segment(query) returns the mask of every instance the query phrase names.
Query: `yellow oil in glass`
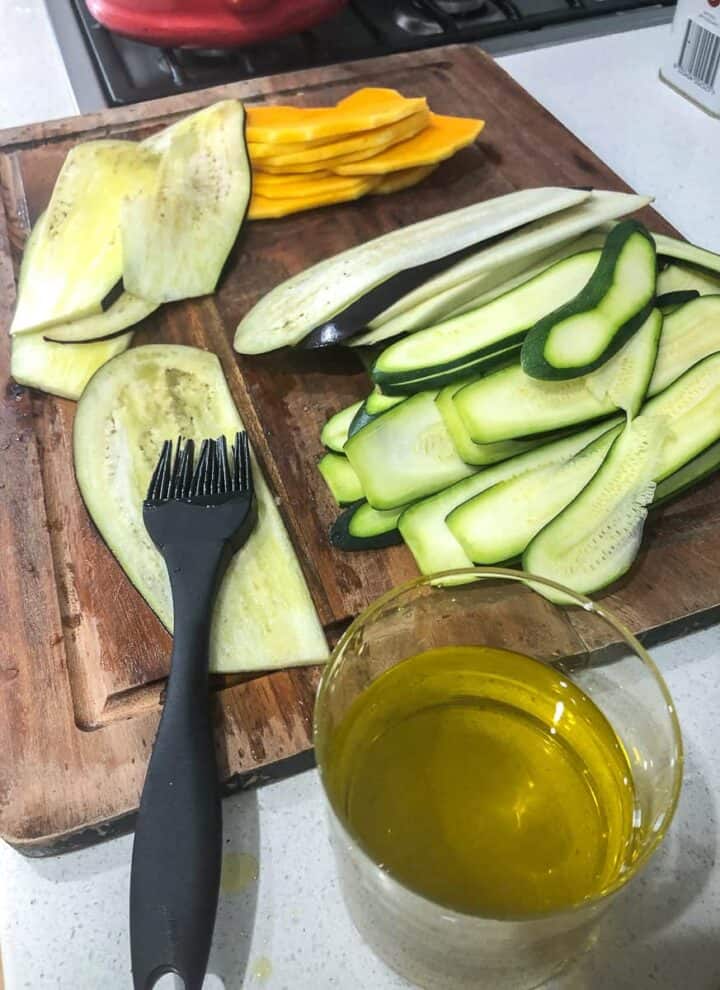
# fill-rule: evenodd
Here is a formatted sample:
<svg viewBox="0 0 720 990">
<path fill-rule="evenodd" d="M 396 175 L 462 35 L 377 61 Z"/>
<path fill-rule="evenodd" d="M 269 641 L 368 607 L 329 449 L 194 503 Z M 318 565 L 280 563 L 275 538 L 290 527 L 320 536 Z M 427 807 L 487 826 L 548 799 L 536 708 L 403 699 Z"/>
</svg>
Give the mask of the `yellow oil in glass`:
<svg viewBox="0 0 720 990">
<path fill-rule="evenodd" d="M 527 917 L 576 905 L 608 888 L 632 859 L 634 794 L 631 769 L 622 743 L 599 708 L 561 672 L 527 656 L 495 648 L 461 647 L 430 650 L 401 662 L 377 678 L 353 702 L 328 744 L 325 762 L 326 785 L 333 804 L 351 833 L 375 862 L 412 890 L 458 911 L 499 918 Z"/>
</svg>

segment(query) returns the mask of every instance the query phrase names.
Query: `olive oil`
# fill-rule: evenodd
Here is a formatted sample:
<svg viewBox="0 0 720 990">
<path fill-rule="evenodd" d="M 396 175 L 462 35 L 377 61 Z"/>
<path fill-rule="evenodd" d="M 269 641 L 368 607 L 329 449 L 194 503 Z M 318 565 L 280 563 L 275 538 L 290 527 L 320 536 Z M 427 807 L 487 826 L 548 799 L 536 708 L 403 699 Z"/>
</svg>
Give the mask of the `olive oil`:
<svg viewBox="0 0 720 990">
<path fill-rule="evenodd" d="M 631 769 L 623 745 L 598 707 L 560 671 L 526 656 L 495 648 L 459 647 L 430 650 L 400 662 L 377 679 L 354 700 L 328 745 L 325 774 L 330 800 L 353 836 L 380 866 L 409 888 L 455 910 L 497 918 L 526 917 L 576 905 L 608 888 L 632 859 L 634 794 Z"/>
</svg>

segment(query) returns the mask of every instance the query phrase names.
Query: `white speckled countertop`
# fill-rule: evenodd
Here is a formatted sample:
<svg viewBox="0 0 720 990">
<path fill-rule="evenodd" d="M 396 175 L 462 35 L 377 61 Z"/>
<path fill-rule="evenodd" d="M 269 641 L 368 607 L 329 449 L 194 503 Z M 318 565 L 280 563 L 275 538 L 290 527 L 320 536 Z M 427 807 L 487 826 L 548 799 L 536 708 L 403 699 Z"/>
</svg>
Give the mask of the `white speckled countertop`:
<svg viewBox="0 0 720 990">
<path fill-rule="evenodd" d="M 718 990 L 720 986 L 720 864 L 718 858 L 720 771 L 720 632 L 716 627 L 653 650 L 674 696 L 687 747 L 683 796 L 669 837 L 644 874 L 622 893 L 601 927 L 594 950 L 548 990 Z M 313 772 L 225 801 L 226 855 L 250 855 L 243 865 L 259 863 L 259 877 L 234 893 L 228 882 L 221 897 L 207 990 L 390 990 L 407 986 L 371 955 L 354 931 L 339 897 L 325 828 L 317 775 Z M 635 188 L 656 195 L 656 207 L 689 238 L 720 251 L 720 198 L 715 173 L 720 153 L 720 125 L 660 83 L 656 75 L 669 28 L 657 27 L 501 58 L 506 69 Z M 127 836 L 78 853 L 44 860 L 27 860 L 0 843 L 0 940 L 7 990 L 125 990 L 131 986 L 126 927 L 131 839 Z M 76 107 L 41 0 L 0 0 L 0 127 L 75 113 Z"/>
</svg>

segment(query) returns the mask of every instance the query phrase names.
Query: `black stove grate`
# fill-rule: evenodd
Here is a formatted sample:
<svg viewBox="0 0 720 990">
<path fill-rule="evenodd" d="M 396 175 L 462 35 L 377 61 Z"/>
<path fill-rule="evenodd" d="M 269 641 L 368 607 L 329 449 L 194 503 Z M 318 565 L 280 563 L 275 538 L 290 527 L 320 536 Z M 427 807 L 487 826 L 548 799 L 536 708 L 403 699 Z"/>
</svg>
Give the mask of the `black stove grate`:
<svg viewBox="0 0 720 990">
<path fill-rule="evenodd" d="M 451 43 L 476 42 L 511 34 L 649 7 L 672 6 L 676 0 L 351 0 L 347 8 L 308 31 L 284 37 L 257 47 L 223 50 L 165 49 L 137 42 L 109 32 L 91 17 L 83 0 L 66 0 L 78 21 L 95 70 L 110 105 L 124 105 L 224 83 L 310 67 Z"/>
</svg>

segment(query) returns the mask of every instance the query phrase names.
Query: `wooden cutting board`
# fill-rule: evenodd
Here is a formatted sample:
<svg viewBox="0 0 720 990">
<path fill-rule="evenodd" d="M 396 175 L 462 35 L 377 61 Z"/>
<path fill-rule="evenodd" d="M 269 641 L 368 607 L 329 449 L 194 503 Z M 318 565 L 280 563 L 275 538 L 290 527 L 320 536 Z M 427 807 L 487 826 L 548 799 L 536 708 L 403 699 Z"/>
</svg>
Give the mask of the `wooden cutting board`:
<svg viewBox="0 0 720 990">
<path fill-rule="evenodd" d="M 184 112 L 226 97 L 307 105 L 331 104 L 361 85 L 393 86 L 410 95 L 425 95 L 436 112 L 484 117 L 488 122 L 476 145 L 455 156 L 416 190 L 313 211 L 281 220 L 247 223 L 217 295 L 166 307 L 143 323 L 135 343 L 165 341 L 206 347 L 218 353 L 255 449 L 277 497 L 323 623 L 331 639 L 374 597 L 417 573 L 405 548 L 348 555 L 332 550 L 325 535 L 336 510 L 316 470 L 320 427 L 330 414 L 368 392 L 368 380 L 353 354 L 281 352 L 250 358 L 235 356 L 230 343 L 238 320 L 262 294 L 288 276 L 325 257 L 381 233 L 441 212 L 529 186 L 558 185 L 627 189 L 623 182 L 484 54 L 470 46 L 439 49 L 266 78 L 78 118 L 28 126 L 0 133 L 0 323 L 8 327 L 13 307 L 17 269 L 29 227 L 44 208 L 67 150 L 80 141 L 107 136 L 142 138 Z M 139 797 L 170 651 L 170 637 L 125 577 L 88 518 L 74 482 L 70 447 L 74 404 L 16 386 L 8 378 L 9 340 L 0 332 L 4 384 L 0 417 L 0 531 L 3 550 L 0 607 L 4 628 L 0 648 L 0 835 L 27 854 L 40 855 L 83 844 L 130 826 Z M 608 601 L 633 630 L 654 637 L 711 620 L 720 610 L 720 481 L 656 514 L 638 566 Z M 311 717 L 319 670 L 305 669 L 220 681 L 214 698 L 221 773 L 229 791 L 285 775 L 311 764 Z M 673 230 L 649 210 L 644 218 L 657 230 Z"/>
</svg>

